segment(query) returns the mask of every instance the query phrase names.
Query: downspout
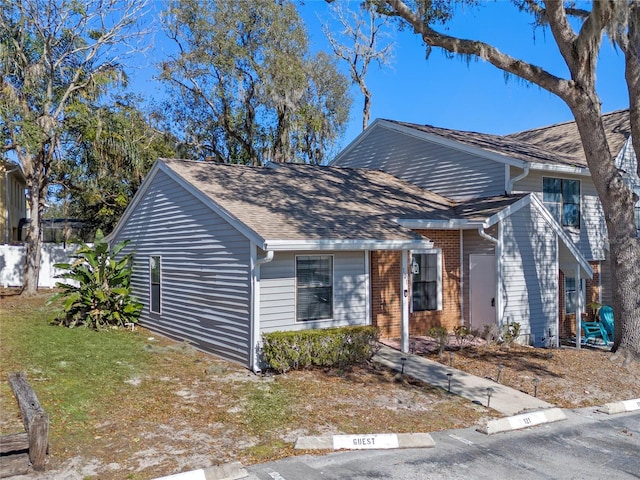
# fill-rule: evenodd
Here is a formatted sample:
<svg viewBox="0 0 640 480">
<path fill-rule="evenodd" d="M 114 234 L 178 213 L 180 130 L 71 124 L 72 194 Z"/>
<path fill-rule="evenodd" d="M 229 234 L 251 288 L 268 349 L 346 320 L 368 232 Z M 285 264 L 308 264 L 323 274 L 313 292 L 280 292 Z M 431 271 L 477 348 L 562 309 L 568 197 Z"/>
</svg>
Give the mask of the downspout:
<svg viewBox="0 0 640 480">
<path fill-rule="evenodd" d="M 496 273 L 496 297 L 495 301 L 496 311 L 496 322 L 501 323 L 502 317 L 502 251 L 502 245 L 500 240 L 489 235 L 484 229 L 484 227 L 479 227 L 478 232 L 481 237 L 491 242 L 495 245 L 496 267 L 497 272 Z"/>
<path fill-rule="evenodd" d="M 511 194 L 512 193 L 514 184 L 528 176 L 530 170 L 530 166 L 527 162 L 524 167 L 524 169 L 523 173 L 509 180 L 508 186 L 508 190 L 507 194 Z"/>
<path fill-rule="evenodd" d="M 256 374 L 261 372 L 258 362 L 258 346 L 260 335 L 260 266 L 272 261 L 274 257 L 274 251 L 266 251 L 264 257 L 260 258 L 257 257 L 257 249 L 256 245 L 252 243 L 251 247 L 252 269 L 252 304 L 251 311 L 252 325 L 251 340 L 252 350 L 251 363 L 252 371 Z"/>
</svg>

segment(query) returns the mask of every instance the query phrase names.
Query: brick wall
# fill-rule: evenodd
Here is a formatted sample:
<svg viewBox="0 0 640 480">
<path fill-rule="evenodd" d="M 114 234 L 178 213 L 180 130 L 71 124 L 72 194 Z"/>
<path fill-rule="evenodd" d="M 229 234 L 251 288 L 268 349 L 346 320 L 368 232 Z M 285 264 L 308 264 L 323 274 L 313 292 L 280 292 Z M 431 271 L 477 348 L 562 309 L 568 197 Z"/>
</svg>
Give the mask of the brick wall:
<svg viewBox="0 0 640 480">
<path fill-rule="evenodd" d="M 433 247 L 442 249 L 442 310 L 415 312 L 410 315 L 410 335 L 425 335 L 430 328 L 438 326 L 443 326 L 451 331 L 461 323 L 461 307 L 460 278 L 461 274 L 460 255 L 460 231 L 426 230 L 421 230 L 417 232 L 435 242 Z"/>
<path fill-rule="evenodd" d="M 373 251 L 371 255 L 371 288 L 372 310 L 372 323 L 379 328 L 380 336 L 384 338 L 398 338 L 401 334 L 401 315 L 400 278 L 401 252 L 389 251 Z"/>
<path fill-rule="evenodd" d="M 442 249 L 443 309 L 439 311 L 428 311 L 411 313 L 409 319 L 410 335 L 424 335 L 429 328 L 436 326 L 443 326 L 452 331 L 454 327 L 460 324 L 461 313 L 460 306 L 460 266 L 459 231 L 436 231 L 430 230 L 418 232 L 434 242 L 434 247 Z M 371 283 L 372 305 L 372 323 L 379 328 L 381 337 L 386 338 L 399 338 L 401 334 L 401 295 L 400 278 L 401 252 L 387 251 L 377 251 L 371 253 Z"/>
</svg>

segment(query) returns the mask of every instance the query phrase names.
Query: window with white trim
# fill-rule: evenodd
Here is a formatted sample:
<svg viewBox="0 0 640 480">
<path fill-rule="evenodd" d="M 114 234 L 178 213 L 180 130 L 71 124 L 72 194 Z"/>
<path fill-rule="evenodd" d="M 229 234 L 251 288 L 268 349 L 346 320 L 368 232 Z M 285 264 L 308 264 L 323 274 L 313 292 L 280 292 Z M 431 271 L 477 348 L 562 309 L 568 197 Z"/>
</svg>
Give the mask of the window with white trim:
<svg viewBox="0 0 640 480">
<path fill-rule="evenodd" d="M 635 220 L 637 232 L 637 235 L 640 239 L 640 200 L 636 203 L 635 208 Z"/>
<path fill-rule="evenodd" d="M 441 309 L 441 272 L 440 255 L 437 251 L 433 253 L 412 253 L 411 258 L 411 274 L 412 312 L 437 310 Z"/>
<path fill-rule="evenodd" d="M 543 177 L 543 202 L 547 208 L 554 216 L 560 225 L 568 227 L 580 228 L 580 181 L 570 179 Z"/>
<path fill-rule="evenodd" d="M 565 298 L 565 313 L 570 314 L 575 313 L 577 310 L 578 293 L 576 287 L 577 282 L 575 277 L 564 276 Z M 586 303 L 586 293 L 585 282 L 582 278 L 579 290 L 582 295 L 582 304 L 584 310 Z"/>
<path fill-rule="evenodd" d="M 150 311 L 153 313 L 161 313 L 161 256 L 149 256 L 150 286 Z"/>
<path fill-rule="evenodd" d="M 304 321 L 324 320 L 333 318 L 333 257 L 329 255 L 308 255 L 304 256 L 296 256 L 296 321 Z"/>
</svg>

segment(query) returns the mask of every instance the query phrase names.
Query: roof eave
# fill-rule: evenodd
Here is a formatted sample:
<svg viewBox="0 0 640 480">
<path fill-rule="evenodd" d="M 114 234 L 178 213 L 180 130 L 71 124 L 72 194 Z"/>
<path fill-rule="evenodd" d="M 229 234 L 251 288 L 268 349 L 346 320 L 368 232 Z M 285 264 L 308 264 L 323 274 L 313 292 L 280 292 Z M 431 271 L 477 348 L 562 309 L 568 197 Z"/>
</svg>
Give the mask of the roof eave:
<svg viewBox="0 0 640 480">
<path fill-rule="evenodd" d="M 530 168 L 534 170 L 542 171 L 546 171 L 556 173 L 565 173 L 578 175 L 585 176 L 591 176 L 590 172 L 588 167 L 583 167 L 575 165 L 554 164 L 550 164 L 535 162 L 529 162 Z"/>
<path fill-rule="evenodd" d="M 317 239 L 313 240 L 297 239 L 271 239 L 265 240 L 261 248 L 266 251 L 331 251 L 340 250 L 344 251 L 348 250 L 352 251 L 369 250 L 405 250 L 433 248 L 433 241 L 430 240 L 426 239 L 402 239 L 392 240 L 370 239 Z"/>
<path fill-rule="evenodd" d="M 472 229 L 476 229 L 479 227 L 484 225 L 485 221 L 472 221 L 465 219 L 433 220 L 423 219 L 394 219 L 400 226 L 414 230 L 449 230 Z"/>
</svg>

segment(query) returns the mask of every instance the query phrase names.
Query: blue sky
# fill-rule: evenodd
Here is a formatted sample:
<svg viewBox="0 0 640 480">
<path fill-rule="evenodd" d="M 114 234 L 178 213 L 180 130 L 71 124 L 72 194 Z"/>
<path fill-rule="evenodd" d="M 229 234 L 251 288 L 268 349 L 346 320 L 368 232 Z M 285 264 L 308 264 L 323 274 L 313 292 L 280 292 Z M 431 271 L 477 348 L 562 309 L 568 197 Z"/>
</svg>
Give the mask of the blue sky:
<svg viewBox="0 0 640 480">
<path fill-rule="evenodd" d="M 505 79 L 503 72 L 485 62 L 446 58 L 441 51 L 434 49 L 429 58 L 425 59 L 425 49 L 419 37 L 407 29 L 395 36 L 394 59 L 391 66 L 380 69 L 375 65 L 371 66 L 367 82 L 373 93 L 371 118 L 385 118 L 455 129 L 498 134 L 505 134 L 560 122 L 572 120 L 571 112 L 560 99 L 535 86 L 528 85 L 516 78 Z M 566 69 L 550 33 L 541 29 L 533 30 L 531 17 L 521 13 L 507 0 L 481 2 L 480 7 L 460 12 L 448 26 L 450 34 L 491 43 L 505 53 L 539 65 L 552 73 L 566 77 Z M 605 38 L 598 67 L 598 89 L 604 112 L 627 108 L 629 103 L 624 76 L 623 56 Z M 306 0 L 300 11 L 308 27 L 313 49 L 321 49 L 331 52 L 330 47 L 320 27 L 318 16 L 329 19 L 329 6 L 322 0 Z M 162 86 L 150 79 L 154 74 L 152 62 L 163 55 L 162 50 L 168 48 L 157 34 L 155 50 L 148 53 L 146 66 L 134 73 L 133 87 L 148 96 L 162 96 Z M 349 124 L 340 145 L 344 147 L 361 132 L 361 112 L 362 98 L 354 86 L 353 91 L 354 101 Z M 352 1 L 352 6 L 356 7 L 359 1 Z"/>
</svg>

